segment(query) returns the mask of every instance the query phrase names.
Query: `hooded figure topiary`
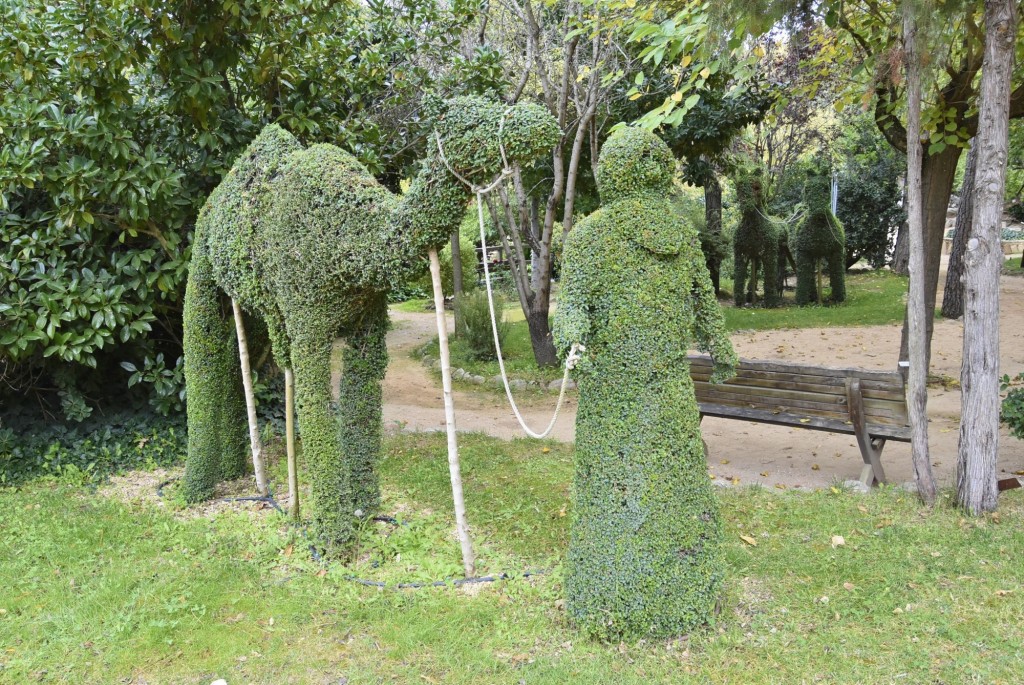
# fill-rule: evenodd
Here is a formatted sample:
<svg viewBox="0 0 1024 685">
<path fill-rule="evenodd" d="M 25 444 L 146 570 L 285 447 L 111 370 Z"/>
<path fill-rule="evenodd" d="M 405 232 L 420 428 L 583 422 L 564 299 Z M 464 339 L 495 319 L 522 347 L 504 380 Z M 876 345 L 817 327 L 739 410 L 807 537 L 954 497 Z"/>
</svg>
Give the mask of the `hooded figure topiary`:
<svg viewBox="0 0 1024 685">
<path fill-rule="evenodd" d="M 189 442 L 184 491 L 190 502 L 209 498 L 218 480 L 240 475 L 245 468 L 246 422 L 236 342 L 221 290 L 267 324 L 275 361 L 294 370 L 298 418 L 304 457 L 312 483 L 310 506 L 315 540 L 327 551 L 346 551 L 352 539 L 357 515 L 368 515 L 378 508 L 380 499 L 375 469 L 381 442 L 381 382 L 386 368 L 387 293 L 424 269 L 427 250 L 443 246 L 462 219 L 470 191 L 446 167 L 432 138 L 420 172 L 405 195 L 398 198 L 381 186 L 353 156 L 335 146 L 320 144 L 304 149 L 295 138 L 274 124 L 262 131 L 207 200 L 197 223 L 185 303 L 185 369 L 188 399 Z M 449 165 L 472 183 L 484 183 L 502 168 L 502 145 L 509 163 L 530 164 L 559 140 L 557 123 L 541 106 L 523 104 L 510 107 L 466 96 L 437 107 L 435 125 Z M 331 411 L 330 362 L 332 344 L 339 337 L 346 339 L 336 415 Z"/>
<path fill-rule="evenodd" d="M 667 146 L 655 135 L 629 127 L 603 145 L 596 173 L 602 206 L 573 229 L 565 244 L 562 281 L 554 330 L 556 344 L 563 353 L 578 341 L 587 348 L 576 368 L 580 400 L 576 425 L 574 512 L 566 572 L 567 608 L 572 619 L 586 632 L 608 638 L 680 635 L 710 620 L 717 603 L 723 571 L 719 545 L 721 534 L 716 500 L 708 474 L 699 427 L 700 418 L 686 356 L 693 342 L 715 359 L 715 383 L 732 376 L 737 361 L 723 323 L 695 228 L 677 219 L 670 200 L 675 162 Z"/>
<path fill-rule="evenodd" d="M 842 302 L 846 300 L 845 281 L 845 233 L 842 225 L 830 210 L 830 181 L 827 175 L 819 173 L 810 173 L 804 188 L 804 201 L 806 212 L 796 228 L 794 241 L 797 278 L 796 303 L 802 305 L 823 301 L 820 264 L 824 262 L 828 269 L 831 291 L 831 301 Z"/>
<path fill-rule="evenodd" d="M 757 283 L 762 279 L 764 286 L 764 306 L 777 308 L 782 302 L 782 281 L 780 275 L 785 266 L 786 231 L 780 220 L 767 214 L 763 194 L 763 178 L 760 170 L 743 169 L 738 172 L 735 182 L 737 200 L 742 213 L 733 237 L 734 261 L 734 299 L 736 306 L 757 303 Z"/>
</svg>

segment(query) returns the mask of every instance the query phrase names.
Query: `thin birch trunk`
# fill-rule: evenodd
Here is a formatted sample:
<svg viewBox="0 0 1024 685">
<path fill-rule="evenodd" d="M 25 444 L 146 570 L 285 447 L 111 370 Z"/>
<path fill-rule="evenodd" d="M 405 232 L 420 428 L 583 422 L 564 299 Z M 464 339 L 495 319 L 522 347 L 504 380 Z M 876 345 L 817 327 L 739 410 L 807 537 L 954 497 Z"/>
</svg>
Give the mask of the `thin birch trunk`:
<svg viewBox="0 0 1024 685">
<path fill-rule="evenodd" d="M 473 577 L 475 570 L 475 559 L 466 516 L 458 451 L 452 388 L 449 350 L 444 305 L 444 297 L 441 280 L 440 265 L 436 249 L 430 248 L 429 255 L 438 333 L 446 424 L 449 471 L 456 519 L 456 526 L 462 553 L 466 578 Z"/>
<path fill-rule="evenodd" d="M 917 27 L 913 9 L 909 5 L 904 7 L 904 42 L 907 76 L 908 121 L 907 130 L 908 189 L 907 196 L 908 229 L 910 244 L 910 280 L 907 310 L 908 322 L 909 375 L 907 397 L 912 436 L 912 462 L 919 496 L 925 504 L 932 504 L 936 496 L 936 487 L 931 467 L 928 441 L 927 410 L 927 356 L 925 251 L 922 205 L 922 160 L 923 150 L 920 137 L 921 84 L 917 42 Z"/>
<path fill-rule="evenodd" d="M 294 419 L 295 415 L 294 402 L 294 380 L 292 368 L 284 368 L 285 388 L 286 444 L 289 490 L 290 495 L 289 514 L 293 519 L 298 520 L 300 516 L 299 494 L 296 456 Z"/>
<path fill-rule="evenodd" d="M 246 404 L 253 465 L 257 489 L 261 496 L 265 496 L 269 493 L 256 414 L 255 403 L 247 341 L 241 308 L 236 300 L 232 297 L 232 305 L 238 343 L 242 377 Z"/>
<path fill-rule="evenodd" d="M 961 381 L 963 406 L 957 468 L 957 503 L 973 515 L 996 509 L 998 494 L 996 469 L 998 456 L 999 428 L 999 277 L 1003 259 L 1000 238 L 1008 149 L 1009 103 L 1017 21 L 1015 0 L 985 0 L 986 41 L 980 90 L 979 123 L 976 139 L 978 146 L 972 238 L 968 241 L 964 259 L 964 333 Z"/>
</svg>

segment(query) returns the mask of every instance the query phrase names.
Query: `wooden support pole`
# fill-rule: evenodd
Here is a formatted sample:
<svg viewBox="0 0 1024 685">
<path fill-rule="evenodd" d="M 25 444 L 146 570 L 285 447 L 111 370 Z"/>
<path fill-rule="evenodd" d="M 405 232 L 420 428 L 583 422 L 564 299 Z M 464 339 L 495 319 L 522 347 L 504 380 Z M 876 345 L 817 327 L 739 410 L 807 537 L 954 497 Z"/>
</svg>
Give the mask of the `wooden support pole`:
<svg viewBox="0 0 1024 685">
<path fill-rule="evenodd" d="M 236 300 L 231 298 L 239 350 L 241 369 L 247 413 L 252 456 L 255 478 L 258 492 L 262 497 L 269 494 L 256 414 L 249 355 L 241 308 Z"/>
<path fill-rule="evenodd" d="M 429 255 L 438 333 L 446 424 L 449 469 L 456 519 L 456 525 L 462 553 L 466 578 L 473 577 L 475 573 L 475 559 L 466 516 L 458 451 L 452 390 L 451 373 L 446 321 L 439 260 L 436 249 L 430 248 Z"/>
<path fill-rule="evenodd" d="M 289 514 L 293 519 L 298 520 L 300 516 L 297 468 L 295 447 L 294 408 L 294 376 L 291 368 L 284 368 L 285 383 L 286 447 L 290 501 L 289 506 Z"/>
</svg>

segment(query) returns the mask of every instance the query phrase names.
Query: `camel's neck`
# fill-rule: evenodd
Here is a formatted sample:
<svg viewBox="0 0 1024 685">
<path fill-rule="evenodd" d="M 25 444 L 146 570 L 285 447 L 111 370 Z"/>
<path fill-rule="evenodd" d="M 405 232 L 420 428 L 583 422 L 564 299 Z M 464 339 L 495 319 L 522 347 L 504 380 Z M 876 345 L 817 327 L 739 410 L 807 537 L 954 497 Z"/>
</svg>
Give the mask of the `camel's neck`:
<svg viewBox="0 0 1024 685">
<path fill-rule="evenodd" d="M 454 178 L 439 159 L 437 153 L 433 152 L 428 157 L 406 193 L 400 199 L 397 207 L 389 222 L 388 232 L 392 237 L 390 243 L 400 251 L 399 260 L 410 270 L 416 270 L 430 247 L 441 248 L 461 223 L 470 193 L 468 189 Z"/>
</svg>

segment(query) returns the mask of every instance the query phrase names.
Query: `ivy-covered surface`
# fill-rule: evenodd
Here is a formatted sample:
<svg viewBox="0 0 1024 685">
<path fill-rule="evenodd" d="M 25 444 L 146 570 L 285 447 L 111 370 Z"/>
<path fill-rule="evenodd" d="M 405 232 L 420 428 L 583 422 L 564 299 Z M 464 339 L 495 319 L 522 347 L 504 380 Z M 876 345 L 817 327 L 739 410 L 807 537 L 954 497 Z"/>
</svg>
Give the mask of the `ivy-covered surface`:
<svg viewBox="0 0 1024 685">
<path fill-rule="evenodd" d="M 297 414 L 312 487 L 309 505 L 315 539 L 326 552 L 344 553 L 353 537 L 357 517 L 372 514 L 380 504 L 374 466 L 381 450 L 381 382 L 386 366 L 387 295 L 425 268 L 427 248 L 441 248 L 461 221 L 470 191 L 447 170 L 434 143 L 405 196 L 397 197 L 380 184 L 356 158 L 334 145 L 320 144 L 304 149 L 284 130 L 270 125 L 260 134 L 209 199 L 200 219 L 186 299 L 185 342 L 190 437 L 185 496 L 194 501 L 210 496 L 215 482 L 246 462 L 245 416 L 233 329 L 219 292 L 224 291 L 267 325 L 275 358 L 295 371 Z M 464 97 L 434 106 L 435 127 L 449 165 L 473 183 L 484 183 L 502 168 L 501 142 L 510 163 L 530 164 L 559 139 L 557 125 L 539 105 L 503 106 L 481 98 Z M 336 412 L 331 408 L 330 353 L 336 338 L 345 338 L 344 366 Z"/>
<path fill-rule="evenodd" d="M 832 302 L 842 302 L 846 300 L 845 279 L 846 260 L 845 255 L 845 234 L 842 225 L 830 210 L 830 181 L 828 176 L 820 173 L 810 173 L 804 188 L 805 213 L 796 228 L 793 242 L 797 273 L 796 303 L 800 305 L 823 301 L 823 294 L 818 291 L 817 275 L 820 263 L 824 262 L 829 274 Z"/>
<path fill-rule="evenodd" d="M 574 510 L 566 572 L 567 607 L 571 617 L 585 632 L 609 639 L 680 635 L 708 621 L 714 612 L 723 572 L 719 548 L 721 530 L 714 490 L 708 478 L 699 425 L 699 413 L 685 356 L 692 343 L 713 355 L 717 382 L 733 375 L 737 359 L 727 336 L 695 228 L 678 220 L 669 199 L 676 162 L 666 145 L 655 135 L 630 127 L 604 144 L 597 170 L 602 206 L 572 230 L 565 245 L 562 287 L 554 331 L 556 344 L 563 354 L 577 341 L 587 347 L 576 369 L 580 398 L 576 429 Z"/>
<path fill-rule="evenodd" d="M 733 237 L 734 261 L 734 299 L 736 306 L 757 303 L 757 282 L 763 282 L 763 304 L 767 307 L 776 307 L 782 303 L 782 284 L 780 273 L 784 266 L 784 246 L 786 242 L 786 231 L 781 221 L 769 215 L 766 209 L 763 192 L 764 181 L 760 169 L 746 169 L 738 170 L 735 181 L 737 202 L 741 210 L 741 215 Z"/>
</svg>

